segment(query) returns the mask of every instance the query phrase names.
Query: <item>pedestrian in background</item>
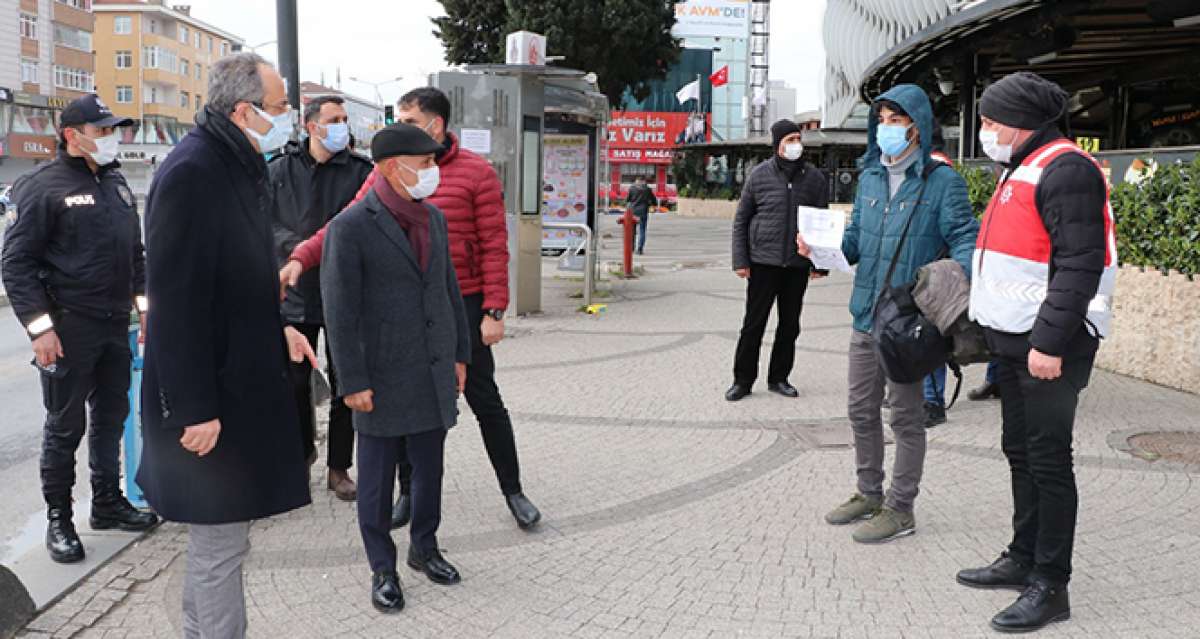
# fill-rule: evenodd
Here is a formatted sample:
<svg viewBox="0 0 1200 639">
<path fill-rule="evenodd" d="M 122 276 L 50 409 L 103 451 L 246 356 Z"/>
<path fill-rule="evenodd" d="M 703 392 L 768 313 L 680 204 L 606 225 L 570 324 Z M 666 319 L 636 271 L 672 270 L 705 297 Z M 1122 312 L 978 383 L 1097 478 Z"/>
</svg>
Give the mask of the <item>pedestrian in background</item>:
<svg viewBox="0 0 1200 639">
<path fill-rule="evenodd" d="M 143 531 L 159 523 L 156 515 L 135 510 L 120 490 L 120 442 L 128 414 L 132 356 L 128 334 L 132 309 L 145 310 L 145 258 L 135 200 L 116 160 L 119 134 L 117 128 L 132 125 L 132 119 L 116 117 L 96 95 L 75 99 L 62 113 L 57 158 L 18 180 L 13 190 L 19 215 L 7 231 L 3 252 L 3 281 L 12 309 L 31 339 L 47 414 L 44 425 L 40 471 L 48 522 L 45 544 L 51 559 L 62 564 L 83 561 L 86 553 L 73 522 L 72 493 L 75 481 L 76 451 L 89 424 L 85 411 L 90 409 L 89 461 L 92 493 L 90 528 Z"/>
<path fill-rule="evenodd" d="M 1069 594 L 1078 503 L 1072 444 L 1079 393 L 1088 385 L 1100 339 L 1109 335 L 1117 262 L 1115 230 L 1108 183 L 1098 163 L 1061 132 L 1057 123 L 1067 112 L 1069 95 L 1057 85 L 1033 73 L 1019 71 L 989 86 L 980 98 L 980 141 L 985 154 L 1006 168 L 985 215 L 974 259 L 976 278 L 972 283 L 970 315 L 983 326 L 989 348 L 997 357 L 996 382 L 1001 390 L 1002 448 L 1010 466 L 1014 508 L 1012 542 L 991 566 L 958 572 L 958 582 L 973 587 L 1019 589 L 1023 595 L 991 620 L 992 628 L 1008 632 L 1027 632 L 1070 617 Z"/>
<path fill-rule="evenodd" d="M 925 424 L 926 428 L 932 428 L 947 421 L 945 394 L 947 367 L 943 366 L 936 369 L 925 378 L 923 386 L 924 396 L 924 407 L 926 415 Z M 935 122 L 932 137 L 931 159 L 949 166 L 954 167 L 951 159 L 945 152 L 945 144 L 940 124 Z"/>
<path fill-rule="evenodd" d="M 658 199 L 648 186 L 644 177 L 638 176 L 627 194 L 626 205 L 630 208 L 637 220 L 637 236 L 636 251 L 638 255 L 644 254 L 648 221 L 652 208 L 658 206 Z"/>
<path fill-rule="evenodd" d="M 947 253 L 968 272 L 979 225 L 973 216 L 964 179 L 957 172 L 931 158 L 933 115 L 929 98 L 919 86 L 903 83 L 886 92 L 873 105 L 868 131 L 868 144 L 850 223 L 844 233 L 842 249 L 849 263 L 858 265 L 849 307 L 854 319 L 849 353 L 848 414 L 854 434 L 857 490 L 849 500 L 825 515 L 826 522 L 838 526 L 866 520 L 851 536 L 859 543 L 884 543 L 916 532 L 914 509 L 926 454 L 926 434 L 922 383 L 900 384 L 887 379 L 871 334 L 875 305 L 884 288 L 913 281 L 919 268 Z M 891 487 L 884 495 L 884 440 L 881 407 L 887 388 L 896 445 Z M 798 249 L 805 254 L 811 252 L 801 236 L 797 236 Z M 892 279 L 885 282 L 893 256 L 898 257 Z"/>
<path fill-rule="evenodd" d="M 442 555 L 435 536 L 441 520 L 443 464 L 445 437 L 458 418 L 457 397 L 464 387 L 472 350 L 464 302 L 451 261 L 446 220 L 437 208 L 424 201 L 438 188 L 439 172 L 434 157 L 442 147 L 418 127 L 398 122 L 377 133 L 372 140 L 372 155 L 382 179 L 375 179 L 371 191 L 328 225 L 322 283 L 332 355 L 341 375 L 345 403 L 354 411 L 354 426 L 358 434 L 360 493 L 358 505 L 359 525 L 372 572 L 371 601 L 376 610 L 395 613 L 405 604 L 396 568 L 397 549 L 390 535 L 393 491 L 397 466 L 404 455 L 412 466 L 412 516 L 407 564 L 437 584 L 448 585 L 460 582 L 461 575 Z"/>
<path fill-rule="evenodd" d="M 371 161 L 349 149 L 350 135 L 347 112 L 342 97 L 330 95 L 313 98 L 302 111 L 306 136 L 297 143 L 288 144 L 268 165 L 273 204 L 272 208 L 275 255 L 280 267 L 285 263 L 296 246 L 316 232 L 354 199 L 356 193 L 373 169 Z M 352 462 L 354 435 L 350 413 L 337 392 L 337 373 L 330 362 L 329 378 L 333 391 L 329 409 L 327 462 L 328 469 L 327 488 L 345 502 L 356 499 L 356 487 L 348 472 Z M 318 349 L 318 339 L 324 324 L 319 268 L 300 277 L 296 285 L 287 289 L 282 305 L 284 321 L 304 335 L 314 350 Z M 301 425 L 305 456 L 311 465 L 315 460 L 316 417 L 313 402 L 311 376 L 313 371 L 307 360 L 291 366 L 292 383 Z"/>
<path fill-rule="evenodd" d="M 246 614 L 242 575 L 252 520 L 283 513 L 310 503 L 306 466 L 287 362 L 317 361 L 304 335 L 282 323 L 272 242 L 269 182 L 264 153 L 280 149 L 292 133 L 291 115 L 282 78 L 268 62 L 253 53 L 240 53 L 223 58 L 211 67 L 206 106 L 196 117 L 196 125 L 159 167 L 147 199 L 147 292 L 150 305 L 142 395 L 144 449 L 138 480 L 150 504 L 167 520 L 191 524 L 182 592 L 184 637 L 236 638 L 246 635 Z"/>
<path fill-rule="evenodd" d="M 507 507 L 520 529 L 531 529 L 541 521 L 541 512 L 524 494 L 512 420 L 495 379 L 496 364 L 492 348 L 504 339 L 504 318 L 509 301 L 508 272 L 509 261 L 507 228 L 501 183 L 486 159 L 461 146 L 458 137 L 448 129 L 451 105 L 447 95 L 432 86 L 412 90 L 398 100 L 397 120 L 421 128 L 443 147 L 435 154 L 440 176 L 438 189 L 427 200 L 444 214 L 449 230 L 450 250 L 471 327 L 472 354 L 464 396 L 478 422 L 484 445 Z M 300 273 L 321 263 L 324 228 L 295 249 L 289 261 L 280 272 L 281 283 L 295 283 Z M 406 526 L 411 516 L 410 466 L 406 455 L 401 455 L 399 477 L 401 494 L 394 507 L 392 527 Z M 380 173 L 374 171 L 359 192 L 356 201 L 368 195 Z"/>
<path fill-rule="evenodd" d="M 735 274 L 747 282 L 747 296 L 744 319 L 735 353 L 734 382 L 724 395 L 727 401 L 738 401 L 750 395 L 758 374 L 761 343 L 773 307 L 777 308 L 777 326 L 767 377 L 769 391 L 790 398 L 799 397 L 799 391 L 788 382 L 795 360 L 795 345 L 800 333 L 800 315 L 809 279 L 814 273 L 811 261 L 798 253 L 796 243 L 798 207 L 828 208 L 829 185 L 821 171 L 804 160 L 801 129 L 793 122 L 784 118 L 771 127 L 774 157 L 756 166 L 746 180 L 733 223 L 732 259 Z"/>
</svg>

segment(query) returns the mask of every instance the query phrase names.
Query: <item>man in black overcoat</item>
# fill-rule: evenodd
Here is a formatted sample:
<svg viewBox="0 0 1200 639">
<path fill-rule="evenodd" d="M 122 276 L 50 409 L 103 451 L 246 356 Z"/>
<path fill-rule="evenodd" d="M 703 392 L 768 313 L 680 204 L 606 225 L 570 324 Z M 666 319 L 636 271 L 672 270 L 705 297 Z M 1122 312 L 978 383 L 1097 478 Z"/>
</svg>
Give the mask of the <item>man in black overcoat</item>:
<svg viewBox="0 0 1200 639">
<path fill-rule="evenodd" d="M 288 374 L 288 360 L 316 359 L 304 336 L 282 324 L 272 243 L 267 172 L 263 154 L 282 147 L 291 133 L 291 114 L 281 76 L 259 56 L 245 52 L 224 58 L 211 67 L 207 106 L 196 118 L 197 127 L 180 142 L 157 172 L 148 197 L 146 220 L 148 323 L 142 396 L 144 449 L 138 480 L 151 506 L 167 520 L 191 524 L 183 600 L 184 635 L 188 637 L 243 637 L 247 628 L 241 566 L 248 551 L 250 522 L 310 504 L 306 462 L 301 447 L 300 427 Z"/>
</svg>

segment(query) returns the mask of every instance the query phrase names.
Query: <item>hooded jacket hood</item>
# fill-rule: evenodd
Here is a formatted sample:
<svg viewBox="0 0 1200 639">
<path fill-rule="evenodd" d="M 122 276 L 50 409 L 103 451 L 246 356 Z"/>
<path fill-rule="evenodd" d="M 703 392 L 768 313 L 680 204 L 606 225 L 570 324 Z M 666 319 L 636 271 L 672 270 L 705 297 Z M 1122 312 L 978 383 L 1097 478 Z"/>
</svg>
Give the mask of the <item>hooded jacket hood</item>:
<svg viewBox="0 0 1200 639">
<path fill-rule="evenodd" d="M 871 115 L 868 122 L 867 151 L 859 160 L 861 169 L 883 168 L 881 161 L 881 152 L 877 143 L 878 113 L 880 101 L 889 100 L 901 106 L 914 121 L 919 133 L 921 149 L 914 165 L 918 175 L 922 174 L 926 165 L 930 160 L 934 131 L 932 107 L 926 94 L 918 85 L 902 84 L 896 86 L 877 98 L 871 110 Z"/>
</svg>

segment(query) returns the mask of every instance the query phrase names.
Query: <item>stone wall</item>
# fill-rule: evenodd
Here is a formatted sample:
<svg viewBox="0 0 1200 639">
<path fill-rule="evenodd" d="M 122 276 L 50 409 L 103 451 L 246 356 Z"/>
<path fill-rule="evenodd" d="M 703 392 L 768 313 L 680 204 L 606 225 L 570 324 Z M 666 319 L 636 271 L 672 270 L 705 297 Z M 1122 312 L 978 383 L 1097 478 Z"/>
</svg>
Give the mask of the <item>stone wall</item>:
<svg viewBox="0 0 1200 639">
<path fill-rule="evenodd" d="M 1097 365 L 1111 371 L 1132 376 L 1162 385 L 1200 394 L 1200 278 L 1192 282 L 1178 272 L 1165 275 L 1156 270 L 1141 270 L 1136 267 L 1122 267 L 1118 274 L 1114 304 L 1114 321 L 1111 336 L 1103 342 L 1097 358 Z"/>
<path fill-rule="evenodd" d="M 737 200 L 700 199 L 679 197 L 677 201 L 676 214 L 682 217 L 721 219 L 733 219 L 736 212 Z"/>
</svg>

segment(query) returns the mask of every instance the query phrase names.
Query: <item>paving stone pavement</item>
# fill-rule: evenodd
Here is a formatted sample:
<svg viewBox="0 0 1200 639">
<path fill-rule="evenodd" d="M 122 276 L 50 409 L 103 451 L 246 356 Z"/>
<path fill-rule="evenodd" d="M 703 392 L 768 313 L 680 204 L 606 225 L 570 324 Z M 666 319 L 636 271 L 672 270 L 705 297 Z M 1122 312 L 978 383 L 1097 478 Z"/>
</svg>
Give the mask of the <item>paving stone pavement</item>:
<svg viewBox="0 0 1200 639">
<path fill-rule="evenodd" d="M 964 401 L 950 410 L 950 422 L 931 431 L 925 476 L 917 506 L 918 534 L 887 545 L 869 548 L 850 541 L 850 529 L 825 526 L 821 515 L 853 492 L 853 460 L 845 411 L 848 277 L 837 275 L 813 284 L 807 297 L 794 382 L 802 396 L 794 401 L 759 392 L 737 405 L 724 402 L 743 302 L 743 284 L 729 272 L 727 222 L 656 217 L 651 224 L 643 279 L 606 282 L 608 311 L 596 317 L 575 313 L 577 284 L 547 268 L 544 315 L 510 320 L 509 337 L 497 350 L 499 383 L 515 419 L 526 493 L 544 510 L 545 523 L 533 534 L 517 530 L 503 504 L 469 410 L 449 436 L 441 544 L 466 577 L 459 587 L 440 587 L 401 567 L 408 609 L 384 618 L 368 604 L 369 575 L 352 505 L 336 501 L 315 472 L 313 506 L 254 525 L 246 575 L 251 637 L 731 637 L 948 638 L 989 636 L 988 618 L 1015 598 L 1013 593 L 968 590 L 954 584 L 957 569 L 990 562 L 1010 537 L 1010 499 L 1006 464 L 999 449 L 999 403 Z M 1200 398 L 1098 370 L 1083 396 L 1075 435 L 1081 500 L 1071 621 L 1043 631 L 1040 636 L 1102 638 L 1200 637 L 1200 515 L 1197 467 L 1137 459 L 1111 445 L 1115 433 L 1199 429 Z M 27 626 L 25 637 L 179 637 L 179 607 L 185 526 L 167 525 L 125 552 Z M 963 389 L 980 382 L 982 367 L 973 367 Z M 616 240 L 606 239 L 607 256 L 616 254 Z"/>
</svg>

